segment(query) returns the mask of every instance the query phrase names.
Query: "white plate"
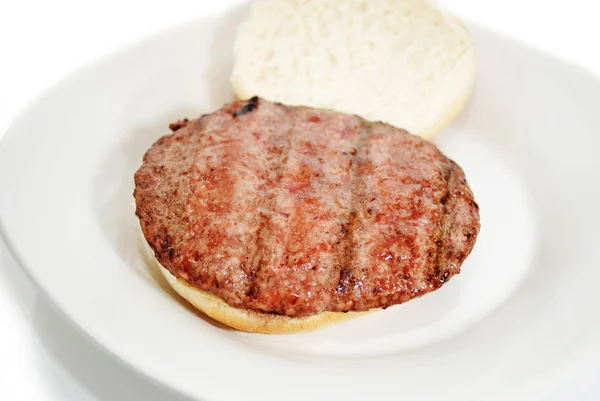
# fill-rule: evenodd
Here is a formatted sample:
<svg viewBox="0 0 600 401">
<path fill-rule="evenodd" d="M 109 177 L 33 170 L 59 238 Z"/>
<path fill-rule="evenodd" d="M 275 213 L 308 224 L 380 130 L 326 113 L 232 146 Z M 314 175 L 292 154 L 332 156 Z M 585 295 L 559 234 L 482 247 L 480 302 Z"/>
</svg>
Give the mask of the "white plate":
<svg viewBox="0 0 600 401">
<path fill-rule="evenodd" d="M 228 83 L 234 30 L 247 9 L 243 7 L 207 17 L 154 38 L 79 71 L 43 96 L 16 121 L 0 147 L 0 216 L 7 241 L 25 269 L 50 298 L 78 327 L 116 356 L 149 377 L 193 398 L 211 400 L 352 399 L 462 400 L 541 399 L 585 369 L 597 369 L 600 359 L 600 300 L 595 291 L 600 279 L 598 244 L 600 181 L 598 150 L 600 146 L 600 84 L 592 75 L 476 26 L 470 26 L 480 54 L 480 73 L 472 100 L 460 117 L 435 141 L 464 168 L 481 208 L 482 230 L 474 251 L 463 267 L 463 273 L 435 293 L 388 310 L 311 333 L 283 336 L 254 335 L 226 329 L 199 315 L 177 298 L 147 261 L 138 238 L 138 222 L 132 211 L 133 175 L 145 150 L 164 133 L 170 121 L 212 111 L 232 98 Z"/>
</svg>

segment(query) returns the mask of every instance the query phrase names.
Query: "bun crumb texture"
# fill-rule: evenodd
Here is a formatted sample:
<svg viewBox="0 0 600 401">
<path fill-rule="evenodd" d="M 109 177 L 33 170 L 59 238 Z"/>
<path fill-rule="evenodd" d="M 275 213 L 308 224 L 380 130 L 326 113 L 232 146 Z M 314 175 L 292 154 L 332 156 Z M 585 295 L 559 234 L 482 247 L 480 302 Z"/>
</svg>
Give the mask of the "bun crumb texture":
<svg viewBox="0 0 600 401">
<path fill-rule="evenodd" d="M 235 45 L 235 61 L 231 82 L 236 96 L 241 99 L 257 96 L 281 103 L 331 109 L 336 111 L 355 114 L 372 121 L 382 121 L 429 139 L 449 124 L 464 106 L 472 90 L 477 70 L 477 58 L 473 42 L 468 32 L 456 17 L 429 1 L 422 0 L 260 0 L 254 3 L 249 16 L 240 28 Z"/>
</svg>

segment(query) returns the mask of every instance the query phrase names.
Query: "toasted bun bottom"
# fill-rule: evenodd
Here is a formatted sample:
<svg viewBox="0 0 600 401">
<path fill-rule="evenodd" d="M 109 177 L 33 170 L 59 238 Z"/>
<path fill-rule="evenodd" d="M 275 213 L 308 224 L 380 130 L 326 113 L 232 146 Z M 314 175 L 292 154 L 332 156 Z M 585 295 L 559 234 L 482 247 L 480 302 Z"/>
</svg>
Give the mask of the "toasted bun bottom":
<svg viewBox="0 0 600 401">
<path fill-rule="evenodd" d="M 318 314 L 305 317 L 291 317 L 235 308 L 229 305 L 218 297 L 196 288 L 190 285 L 183 280 L 176 277 L 156 261 L 162 273 L 171 287 L 180 295 L 200 311 L 213 319 L 230 327 L 247 332 L 270 334 L 286 334 L 310 331 L 369 313 L 372 311 L 362 312 L 322 312 Z"/>
</svg>

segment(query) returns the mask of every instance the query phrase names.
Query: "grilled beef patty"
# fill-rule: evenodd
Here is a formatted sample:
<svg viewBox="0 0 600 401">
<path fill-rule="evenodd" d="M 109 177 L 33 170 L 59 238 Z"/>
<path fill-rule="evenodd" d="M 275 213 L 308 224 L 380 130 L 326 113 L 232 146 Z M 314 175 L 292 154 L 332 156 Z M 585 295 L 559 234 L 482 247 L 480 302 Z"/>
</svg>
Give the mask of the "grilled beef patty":
<svg viewBox="0 0 600 401">
<path fill-rule="evenodd" d="M 458 272 L 462 263 L 472 250 L 479 231 L 478 207 L 460 167 L 441 153 L 432 143 L 386 124 L 369 122 L 356 116 L 303 107 L 291 107 L 252 97 L 249 101 L 237 101 L 194 121 L 183 120 L 171 125 L 174 133 L 161 138 L 145 154 L 142 165 L 135 175 L 136 212 L 146 239 L 161 264 L 173 274 L 195 287 L 215 295 L 234 307 L 290 316 L 304 316 L 326 311 L 362 311 L 402 303 L 436 289 Z"/>
</svg>

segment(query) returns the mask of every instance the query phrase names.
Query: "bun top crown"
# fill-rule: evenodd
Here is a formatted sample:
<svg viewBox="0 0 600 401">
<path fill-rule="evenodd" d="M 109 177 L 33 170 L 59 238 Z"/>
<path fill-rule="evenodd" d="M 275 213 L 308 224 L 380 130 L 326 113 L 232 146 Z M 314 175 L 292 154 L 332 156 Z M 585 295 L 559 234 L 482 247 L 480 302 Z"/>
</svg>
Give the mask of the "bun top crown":
<svg viewBox="0 0 600 401">
<path fill-rule="evenodd" d="M 259 0 L 253 6 L 249 16 L 240 28 L 235 45 L 235 62 L 231 82 L 237 96 L 243 99 L 257 95 L 267 99 L 292 105 L 303 105 L 356 114 L 369 120 L 382 121 L 429 139 L 447 125 L 461 110 L 469 96 L 476 76 L 477 63 L 475 49 L 470 35 L 455 16 L 426 0 Z"/>
</svg>

